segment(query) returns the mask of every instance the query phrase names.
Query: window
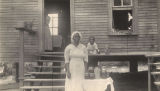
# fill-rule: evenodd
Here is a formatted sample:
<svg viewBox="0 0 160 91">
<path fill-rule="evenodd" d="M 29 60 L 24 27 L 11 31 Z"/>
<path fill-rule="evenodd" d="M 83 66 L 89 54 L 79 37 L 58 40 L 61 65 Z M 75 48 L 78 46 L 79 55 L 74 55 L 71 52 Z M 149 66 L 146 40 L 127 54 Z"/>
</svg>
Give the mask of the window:
<svg viewBox="0 0 160 91">
<path fill-rule="evenodd" d="M 133 12 L 132 8 L 133 4 L 132 6 L 132 0 L 113 0 L 112 11 L 112 28 L 116 31 L 124 31 L 133 30 L 132 27 L 132 23 L 133 25 L 132 20 L 133 19 L 132 12 Z"/>
<path fill-rule="evenodd" d="M 132 0 L 114 0 L 114 4 L 113 2 L 114 6 L 132 6 Z"/>
<path fill-rule="evenodd" d="M 52 36 L 53 35 L 58 35 L 58 14 L 48 14 L 48 16 L 50 17 L 49 28 Z"/>
</svg>

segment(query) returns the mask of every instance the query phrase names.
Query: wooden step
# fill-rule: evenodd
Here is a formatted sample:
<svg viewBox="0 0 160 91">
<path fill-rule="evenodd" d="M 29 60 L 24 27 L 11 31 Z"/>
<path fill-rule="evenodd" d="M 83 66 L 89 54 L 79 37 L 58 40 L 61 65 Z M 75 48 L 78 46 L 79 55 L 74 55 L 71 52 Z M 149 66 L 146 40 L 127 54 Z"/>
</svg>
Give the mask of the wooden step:
<svg viewBox="0 0 160 91">
<path fill-rule="evenodd" d="M 39 53 L 42 55 L 64 55 L 64 52 L 41 52 L 43 53 Z"/>
<path fill-rule="evenodd" d="M 60 58 L 64 58 L 64 55 L 39 55 L 42 57 L 49 57 Z"/>
<path fill-rule="evenodd" d="M 154 84 L 160 86 L 160 82 L 154 82 Z"/>
<path fill-rule="evenodd" d="M 63 63 L 65 61 L 63 60 L 39 60 L 36 62 L 59 62 Z"/>
<path fill-rule="evenodd" d="M 160 65 L 160 63 L 158 62 L 156 63 L 150 63 L 150 65 Z"/>
<path fill-rule="evenodd" d="M 65 75 L 65 73 L 57 72 L 28 72 L 28 74 L 41 75 Z"/>
<path fill-rule="evenodd" d="M 24 87 L 20 87 L 20 89 L 64 89 L 64 86 L 22 86 Z"/>
<path fill-rule="evenodd" d="M 160 72 L 151 72 L 152 75 L 160 75 Z"/>
<path fill-rule="evenodd" d="M 64 79 L 26 79 L 23 81 L 28 82 L 43 82 L 41 81 L 46 82 L 54 82 L 52 81 L 57 82 L 64 82 L 66 80 Z"/>
<path fill-rule="evenodd" d="M 156 67 L 157 70 L 160 70 L 160 67 Z"/>
<path fill-rule="evenodd" d="M 31 67 L 38 68 L 64 68 L 64 66 L 33 66 Z"/>
</svg>

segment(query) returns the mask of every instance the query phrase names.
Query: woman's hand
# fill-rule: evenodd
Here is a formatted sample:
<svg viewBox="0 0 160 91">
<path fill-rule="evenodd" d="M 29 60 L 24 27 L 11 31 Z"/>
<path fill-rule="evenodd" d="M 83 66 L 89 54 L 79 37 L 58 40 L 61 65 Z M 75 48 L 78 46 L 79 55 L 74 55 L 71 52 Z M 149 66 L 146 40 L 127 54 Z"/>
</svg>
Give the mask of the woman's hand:
<svg viewBox="0 0 160 91">
<path fill-rule="evenodd" d="M 66 72 L 68 73 L 66 74 L 69 79 L 71 78 L 71 73 L 70 72 Z"/>
</svg>

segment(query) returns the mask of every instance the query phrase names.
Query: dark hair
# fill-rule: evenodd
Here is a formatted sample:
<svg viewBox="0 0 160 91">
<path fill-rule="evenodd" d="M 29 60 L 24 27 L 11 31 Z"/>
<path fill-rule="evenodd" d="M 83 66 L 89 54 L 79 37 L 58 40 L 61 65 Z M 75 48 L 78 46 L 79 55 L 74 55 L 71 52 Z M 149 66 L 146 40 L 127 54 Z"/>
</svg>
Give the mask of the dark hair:
<svg viewBox="0 0 160 91">
<path fill-rule="evenodd" d="M 94 36 L 90 36 L 89 39 L 93 38 L 94 41 L 95 39 L 95 37 Z"/>
</svg>

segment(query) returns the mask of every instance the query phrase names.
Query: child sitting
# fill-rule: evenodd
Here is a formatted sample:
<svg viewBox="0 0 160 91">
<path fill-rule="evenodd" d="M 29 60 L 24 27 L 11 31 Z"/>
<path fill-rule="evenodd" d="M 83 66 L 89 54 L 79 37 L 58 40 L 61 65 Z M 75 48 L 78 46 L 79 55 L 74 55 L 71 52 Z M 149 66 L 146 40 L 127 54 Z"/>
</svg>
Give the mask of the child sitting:
<svg viewBox="0 0 160 91">
<path fill-rule="evenodd" d="M 87 45 L 87 49 L 89 54 L 98 54 L 99 52 L 99 50 L 97 44 L 95 42 L 95 37 L 94 36 L 90 36 L 89 39 L 89 43 Z"/>
</svg>

